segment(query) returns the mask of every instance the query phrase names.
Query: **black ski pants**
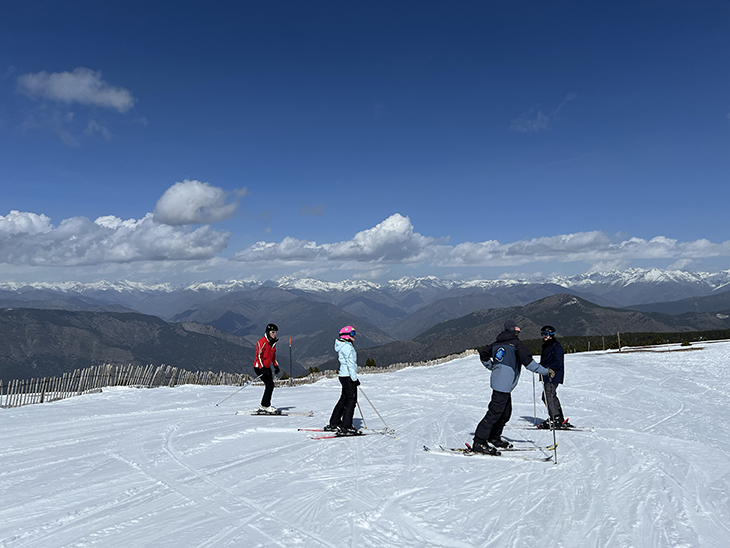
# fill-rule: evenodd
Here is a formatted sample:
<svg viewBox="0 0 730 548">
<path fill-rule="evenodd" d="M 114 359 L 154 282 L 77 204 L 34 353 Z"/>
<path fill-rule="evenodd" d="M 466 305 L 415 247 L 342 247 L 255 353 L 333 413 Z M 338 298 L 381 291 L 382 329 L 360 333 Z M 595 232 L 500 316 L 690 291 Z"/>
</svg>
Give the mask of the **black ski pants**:
<svg viewBox="0 0 730 548">
<path fill-rule="evenodd" d="M 500 440 L 504 428 L 511 416 L 512 411 L 511 394 L 497 391 L 493 391 L 486 415 L 479 423 L 475 432 L 474 441 L 483 444 L 487 441 L 492 440 Z"/>
<path fill-rule="evenodd" d="M 262 368 L 262 374 L 261 379 L 264 383 L 265 387 L 264 393 L 261 401 L 261 405 L 265 407 L 271 406 L 271 399 L 273 392 L 275 386 L 273 376 L 273 372 L 271 368 L 266 368 Z"/>
<path fill-rule="evenodd" d="M 558 384 L 549 383 L 543 383 L 544 389 L 542 396 L 542 401 L 547 406 L 549 418 L 561 425 L 564 420 L 563 411 L 559 400 L 557 396 L 557 392 Z"/>
<path fill-rule="evenodd" d="M 338 377 L 340 383 L 342 388 L 340 397 L 333 410 L 329 423 L 330 426 L 336 426 L 344 428 L 353 428 L 353 422 L 354 410 L 357 403 L 357 387 L 350 377 Z"/>
</svg>

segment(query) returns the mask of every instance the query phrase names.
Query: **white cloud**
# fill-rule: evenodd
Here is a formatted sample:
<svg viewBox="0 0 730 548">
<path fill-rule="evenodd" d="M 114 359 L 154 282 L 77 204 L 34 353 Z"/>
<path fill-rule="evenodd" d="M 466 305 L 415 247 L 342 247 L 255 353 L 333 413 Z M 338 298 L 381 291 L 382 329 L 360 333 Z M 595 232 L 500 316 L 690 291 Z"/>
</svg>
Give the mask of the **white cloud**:
<svg viewBox="0 0 730 548">
<path fill-rule="evenodd" d="M 112 135 L 108 128 L 100 124 L 94 120 L 89 120 L 87 127 L 83 132 L 87 135 L 93 135 L 94 133 L 98 133 L 108 140 L 111 140 Z"/>
<path fill-rule="evenodd" d="M 539 108 L 535 114 L 535 108 L 530 109 L 511 121 L 510 128 L 513 131 L 525 133 L 536 133 L 547 129 L 549 125 L 557 119 L 561 111 L 565 105 L 577 97 L 577 93 L 569 93 L 557 107 L 547 114 L 544 114 Z"/>
<path fill-rule="evenodd" d="M 231 233 L 212 229 L 208 224 L 192 229 L 193 221 L 222 219 L 231 214 L 233 204 L 226 204 L 227 195 L 244 193 L 228 193 L 204 183 L 187 181 L 172 186 L 183 185 L 181 195 L 193 198 L 178 209 L 173 206 L 176 200 L 164 201 L 162 209 L 171 206 L 175 223 L 185 220 L 186 224 L 160 223 L 157 211 L 138 219 L 123 219 L 113 215 L 102 216 L 93 221 L 81 216 L 65 219 L 55 226 L 46 215 L 13 210 L 0 218 L 0 262 L 7 268 L 65 267 L 70 268 L 94 267 L 98 271 L 114 267 L 148 273 L 180 271 L 195 272 L 228 269 L 279 267 L 288 271 L 317 272 L 348 270 L 359 272 L 355 277 L 369 278 L 382 276 L 394 266 L 420 267 L 427 266 L 460 270 L 467 267 L 503 267 L 512 268 L 543 263 L 585 262 L 596 272 L 628 265 L 635 260 L 672 260 L 677 268 L 690 265 L 696 260 L 730 256 L 730 241 L 717 243 L 704 239 L 683 242 L 662 236 L 646 239 L 593 231 L 556 235 L 504 243 L 494 240 L 449 244 L 448 238 L 434 238 L 418 233 L 409 218 L 397 213 L 371 228 L 358 232 L 349 240 L 321 243 L 289 237 L 277 242 L 259 242 L 237 253 L 232 261 L 219 256 L 227 247 Z"/>
<path fill-rule="evenodd" d="M 251 262 L 294 262 L 333 261 L 361 263 L 395 263 L 402 264 L 427 260 L 423 253 L 434 240 L 414 232 L 410 219 L 399 214 L 394 214 L 383 222 L 370 229 L 357 233 L 352 240 L 318 246 L 316 242 L 300 240 L 290 237 L 285 238 L 279 243 L 258 242 L 249 248 L 236 254 L 236 260 Z"/>
<path fill-rule="evenodd" d="M 132 108 L 136 100 L 128 89 L 121 87 L 116 87 L 103 80 L 101 71 L 94 71 L 88 68 L 80 67 L 71 72 L 66 71 L 54 73 L 43 71 L 36 73 L 22 75 L 17 78 L 17 92 L 32 98 L 40 98 L 67 103 L 76 103 L 113 109 L 123 113 Z"/>
<path fill-rule="evenodd" d="M 730 255 L 730 241 L 715 243 L 703 239 L 689 242 L 681 242 L 661 236 L 650 239 L 628 238 L 618 241 L 599 231 L 582 232 L 504 243 L 494 240 L 461 243 L 453 246 L 445 244 L 446 240 L 423 236 L 415 231 L 409 217 L 395 214 L 373 228 L 357 233 L 351 240 L 334 243 L 318 243 L 289 237 L 278 243 L 259 242 L 235 255 L 236 260 L 264 266 L 321 266 L 328 263 L 332 269 L 373 269 L 388 265 L 428 265 L 453 268 L 481 266 L 486 267 L 511 267 L 544 262 L 586 262 L 598 269 L 639 259 L 665 259 L 686 260 Z"/>
<path fill-rule="evenodd" d="M 53 107 L 46 105 L 41 105 L 28 114 L 26 118 L 21 125 L 22 131 L 46 130 L 54 133 L 61 139 L 63 143 L 69 146 L 76 147 L 81 145 L 69 130 L 74 122 L 74 113 L 61 111 Z"/>
<path fill-rule="evenodd" d="M 159 223 L 174 226 L 216 223 L 231 217 L 238 206 L 238 201 L 227 202 L 231 194 L 208 183 L 195 180 L 185 180 L 176 183 L 168 189 L 158 201 L 154 213 L 154 220 Z M 246 190 L 241 189 L 232 193 L 237 197 L 245 196 Z"/>
<path fill-rule="evenodd" d="M 667 266 L 667 270 L 686 270 L 695 265 L 695 261 L 692 259 L 681 259 L 672 264 Z"/>
<path fill-rule="evenodd" d="M 0 234 L 8 236 L 12 236 L 22 234 L 27 234 L 31 235 L 36 234 L 47 233 L 52 230 L 49 217 L 37 214 L 13 210 L 6 216 L 0 216 Z"/>
<path fill-rule="evenodd" d="M 75 266 L 154 261 L 206 260 L 216 256 L 228 245 L 230 233 L 212 230 L 208 225 L 192 230 L 160 224 L 153 220 L 152 214 L 147 214 L 144 218 L 123 220 L 113 216 L 105 216 L 92 221 L 84 217 L 75 217 L 63 220 L 57 227 L 52 225 L 48 217 L 27 212 L 12 211 L 6 216 L 0 216 L 0 262 L 15 265 L 48 266 Z"/>
<path fill-rule="evenodd" d="M 538 109 L 536 115 L 534 109 L 530 109 L 529 111 L 524 112 L 518 117 L 512 120 L 510 126 L 511 130 L 524 133 L 535 133 L 545 129 L 547 129 L 550 118 L 539 110 Z"/>
<path fill-rule="evenodd" d="M 625 260 L 618 260 L 614 261 L 603 261 L 593 264 L 588 270 L 589 273 L 598 272 L 598 273 L 605 272 L 609 272 L 617 270 L 623 270 L 629 267 L 630 262 Z"/>
</svg>

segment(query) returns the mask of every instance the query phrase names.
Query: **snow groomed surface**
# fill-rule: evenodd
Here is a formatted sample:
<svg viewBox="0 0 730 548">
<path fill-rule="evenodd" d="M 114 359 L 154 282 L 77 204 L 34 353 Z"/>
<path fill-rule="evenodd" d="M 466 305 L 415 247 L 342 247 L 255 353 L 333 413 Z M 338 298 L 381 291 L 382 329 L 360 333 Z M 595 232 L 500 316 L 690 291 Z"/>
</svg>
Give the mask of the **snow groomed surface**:
<svg viewBox="0 0 730 548">
<path fill-rule="evenodd" d="M 470 440 L 489 400 L 489 376 L 474 355 L 442 365 L 362 377 L 363 389 L 398 436 L 362 436 L 334 441 L 309 439 L 311 434 L 296 429 L 323 427 L 341 390 L 335 378 L 296 388 L 277 388 L 272 403 L 286 412 L 315 411 L 312 417 L 255 417 L 234 414 L 237 410 L 257 408 L 262 388 L 248 387 L 219 407 L 214 407 L 236 387 L 118 388 L 55 403 L 0 410 L 0 547 L 321 547 L 583 547 L 726 547 L 730 536 L 730 342 L 698 344 L 687 351 L 577 354 L 566 355 L 566 385 L 558 390 L 565 411 L 573 423 L 592 426 L 595 431 L 558 433 L 558 464 L 495 458 L 436 458 L 422 447 L 461 446 Z M 552 432 L 525 430 L 533 415 L 532 375 L 526 371 L 513 395 L 514 414 L 504 436 L 519 444 L 551 445 Z M 364 399 L 360 402 L 368 428 L 384 426 Z"/>
</svg>

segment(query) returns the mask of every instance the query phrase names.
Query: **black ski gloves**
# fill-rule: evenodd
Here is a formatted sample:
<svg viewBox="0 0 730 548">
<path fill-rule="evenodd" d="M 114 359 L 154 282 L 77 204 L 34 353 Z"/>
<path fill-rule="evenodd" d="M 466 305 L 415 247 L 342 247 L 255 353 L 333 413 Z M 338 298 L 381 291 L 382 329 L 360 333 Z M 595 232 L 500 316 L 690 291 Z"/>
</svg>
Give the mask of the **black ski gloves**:
<svg viewBox="0 0 730 548">
<path fill-rule="evenodd" d="M 274 370 L 275 374 L 279 375 L 280 369 L 278 365 L 276 365 L 275 367 L 274 365 Z M 553 374 L 554 376 L 554 371 Z"/>
<path fill-rule="evenodd" d="M 354 386 L 360 386 L 360 382 L 359 379 L 353 382 Z"/>
</svg>

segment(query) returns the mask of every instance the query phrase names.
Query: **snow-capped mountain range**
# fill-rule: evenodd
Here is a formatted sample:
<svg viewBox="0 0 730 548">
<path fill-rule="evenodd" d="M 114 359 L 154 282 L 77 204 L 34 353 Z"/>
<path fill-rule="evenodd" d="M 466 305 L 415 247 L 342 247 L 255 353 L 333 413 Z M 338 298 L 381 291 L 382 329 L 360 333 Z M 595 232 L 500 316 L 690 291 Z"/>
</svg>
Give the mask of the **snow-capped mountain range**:
<svg viewBox="0 0 730 548">
<path fill-rule="evenodd" d="M 460 280 L 444 279 L 433 276 L 419 277 L 405 277 L 381 283 L 364 280 L 348 280 L 333 282 L 309 278 L 282 277 L 273 280 L 261 281 L 253 279 L 197 282 L 184 285 L 166 283 L 148 284 L 126 280 L 83 283 L 74 281 L 54 283 L 38 282 L 31 283 L 13 282 L 0 282 L 0 291 L 25 292 L 32 290 L 47 291 L 69 295 L 90 295 L 104 293 L 133 294 L 161 294 L 185 291 L 222 294 L 238 291 L 249 291 L 264 286 L 271 286 L 286 290 L 292 290 L 315 294 L 384 292 L 395 296 L 413 291 L 444 291 L 461 290 L 490 291 L 516 286 L 552 284 L 590 294 L 601 295 L 611 294 L 632 288 L 640 288 L 675 286 L 681 291 L 693 294 L 688 296 L 704 295 L 730 289 L 730 270 L 711 273 L 707 272 L 695 272 L 632 268 L 632 269 L 590 273 L 568 276 Z M 637 302 L 621 303 L 627 299 L 619 298 L 617 304 L 640 304 Z M 642 302 L 654 302 L 643 297 Z"/>
</svg>

